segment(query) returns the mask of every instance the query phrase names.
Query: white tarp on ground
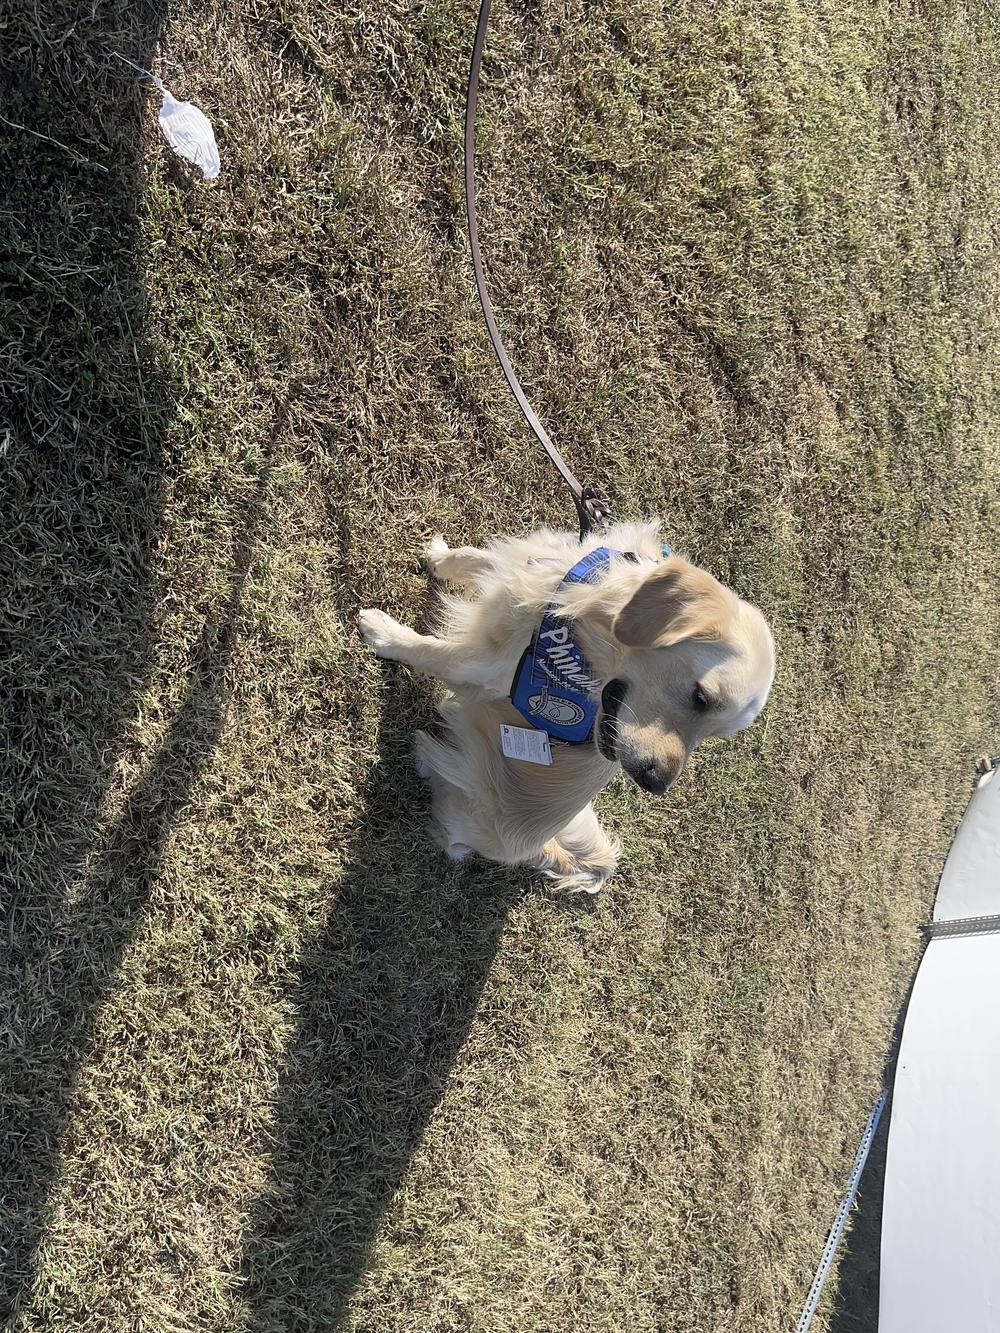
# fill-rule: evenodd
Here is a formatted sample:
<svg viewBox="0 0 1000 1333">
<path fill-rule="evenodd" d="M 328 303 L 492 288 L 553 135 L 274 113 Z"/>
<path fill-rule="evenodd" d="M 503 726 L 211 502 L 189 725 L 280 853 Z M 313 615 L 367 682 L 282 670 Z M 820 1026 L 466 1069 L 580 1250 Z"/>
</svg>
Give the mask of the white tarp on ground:
<svg viewBox="0 0 1000 1333">
<path fill-rule="evenodd" d="M 1000 932 L 932 938 L 921 961 L 905 1020 L 893 1096 L 887 1154 L 882 1228 L 879 1333 L 1000 1333 Z M 934 923 L 1000 914 L 1000 769 L 981 778 L 951 849 L 935 902 Z"/>
</svg>

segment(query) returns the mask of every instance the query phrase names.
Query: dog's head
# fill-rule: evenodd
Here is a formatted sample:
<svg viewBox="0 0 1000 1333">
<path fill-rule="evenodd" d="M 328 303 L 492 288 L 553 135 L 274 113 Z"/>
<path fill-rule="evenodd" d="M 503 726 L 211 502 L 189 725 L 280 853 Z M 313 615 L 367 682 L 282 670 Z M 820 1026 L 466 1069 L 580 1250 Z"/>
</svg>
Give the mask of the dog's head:
<svg viewBox="0 0 1000 1333">
<path fill-rule="evenodd" d="M 620 761 L 627 774 L 648 792 L 664 793 L 677 778 L 694 748 L 707 737 L 729 735 L 751 724 L 767 700 L 775 672 L 775 653 L 772 635 L 760 610 L 742 600 L 705 571 L 673 555 L 645 574 L 610 622 L 614 670 L 603 689 L 595 736 L 596 745 L 605 758 Z"/>
</svg>

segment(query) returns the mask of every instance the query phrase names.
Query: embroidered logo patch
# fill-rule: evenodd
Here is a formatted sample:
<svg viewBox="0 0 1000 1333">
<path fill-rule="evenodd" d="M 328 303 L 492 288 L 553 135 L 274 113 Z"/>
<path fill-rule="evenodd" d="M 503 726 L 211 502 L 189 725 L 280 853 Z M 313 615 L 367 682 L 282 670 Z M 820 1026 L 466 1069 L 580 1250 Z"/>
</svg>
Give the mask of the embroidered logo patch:
<svg viewBox="0 0 1000 1333">
<path fill-rule="evenodd" d="M 528 702 L 529 712 L 533 718 L 541 718 L 548 722 L 561 726 L 575 726 L 585 719 L 585 709 L 570 700 L 548 695 L 547 690 L 529 697 Z"/>
</svg>

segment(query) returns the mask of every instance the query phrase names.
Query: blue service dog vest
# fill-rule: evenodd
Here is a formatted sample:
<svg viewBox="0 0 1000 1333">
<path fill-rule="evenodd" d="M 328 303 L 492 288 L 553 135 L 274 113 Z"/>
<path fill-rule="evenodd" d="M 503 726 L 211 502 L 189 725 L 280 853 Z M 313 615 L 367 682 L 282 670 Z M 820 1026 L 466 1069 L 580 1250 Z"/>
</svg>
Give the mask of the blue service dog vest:
<svg viewBox="0 0 1000 1333">
<path fill-rule="evenodd" d="M 584 743 L 590 738 L 598 711 L 600 682 L 594 679 L 589 663 L 573 636 L 573 621 L 557 614 L 561 605 L 555 601 L 548 607 L 516 671 L 510 696 L 513 705 L 532 727 L 546 732 L 552 739 L 574 744 Z M 603 546 L 587 554 L 568 571 L 560 585 L 598 582 L 608 569 L 613 552 Z"/>
<path fill-rule="evenodd" d="M 601 683 L 593 677 L 590 665 L 573 636 L 573 620 L 558 614 L 561 605 L 557 600 L 548 607 L 517 668 L 510 694 L 511 703 L 533 728 L 546 732 L 551 739 L 572 744 L 582 744 L 590 740 L 599 707 Z M 632 552 L 621 553 L 602 546 L 587 554 L 569 570 L 559 586 L 577 583 L 595 584 L 605 575 L 614 554 L 634 562 L 639 558 Z M 664 558 L 672 553 L 671 545 L 663 544 L 662 551 Z"/>
</svg>

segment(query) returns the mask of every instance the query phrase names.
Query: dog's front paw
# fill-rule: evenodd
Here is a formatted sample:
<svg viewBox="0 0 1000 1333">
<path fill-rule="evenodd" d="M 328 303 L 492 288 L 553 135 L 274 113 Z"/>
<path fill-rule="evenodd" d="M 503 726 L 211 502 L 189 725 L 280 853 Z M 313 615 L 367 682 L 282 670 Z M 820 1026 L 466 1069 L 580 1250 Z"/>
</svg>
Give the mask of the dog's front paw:
<svg viewBox="0 0 1000 1333">
<path fill-rule="evenodd" d="M 398 644 L 402 628 L 397 621 L 383 611 L 373 608 L 366 608 L 359 613 L 358 622 L 360 632 L 365 641 L 371 646 L 380 657 L 392 656 L 394 647 Z"/>
<path fill-rule="evenodd" d="M 432 575 L 436 575 L 438 566 L 441 560 L 449 554 L 449 547 L 443 536 L 439 535 L 431 539 L 425 547 L 423 553 L 423 558 L 426 568 Z"/>
</svg>

